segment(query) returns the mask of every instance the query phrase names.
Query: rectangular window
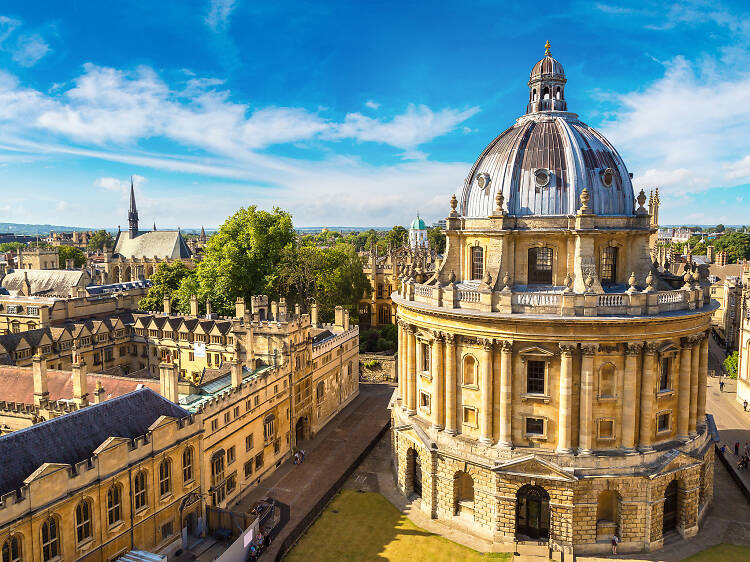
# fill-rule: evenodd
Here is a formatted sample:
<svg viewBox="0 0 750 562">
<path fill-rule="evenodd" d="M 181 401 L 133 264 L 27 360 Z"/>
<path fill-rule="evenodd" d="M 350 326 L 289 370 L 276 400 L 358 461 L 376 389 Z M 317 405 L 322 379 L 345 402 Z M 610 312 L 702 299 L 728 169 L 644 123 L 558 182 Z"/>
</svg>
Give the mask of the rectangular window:
<svg viewBox="0 0 750 562">
<path fill-rule="evenodd" d="M 170 521 L 161 526 L 161 534 L 162 540 L 165 540 L 171 536 L 172 536 L 173 532 L 173 523 L 174 522 Z"/>
<path fill-rule="evenodd" d="M 599 439 L 612 439 L 614 436 L 614 424 L 613 420 L 599 420 Z"/>
<path fill-rule="evenodd" d="M 537 418 L 527 417 L 526 420 L 526 435 L 544 435 L 544 418 Z"/>
<path fill-rule="evenodd" d="M 606 247 L 601 250 L 600 271 L 601 282 L 604 284 L 614 284 L 616 281 L 616 269 L 618 248 L 614 247 Z"/>
<path fill-rule="evenodd" d="M 528 250 L 528 284 L 541 284 L 548 285 L 552 284 L 553 250 L 547 247 L 535 247 Z"/>
<path fill-rule="evenodd" d="M 430 396 L 429 394 L 424 392 L 420 392 L 420 407 L 428 412 L 430 411 Z"/>
<path fill-rule="evenodd" d="M 259 397 L 257 394 L 254 398 L 254 406 L 256 406 L 256 408 L 259 404 Z"/>
<path fill-rule="evenodd" d="M 212 421 L 211 419 L 211 431 L 216 431 L 218 428 L 218 421 L 217 419 L 213 419 Z"/>
<path fill-rule="evenodd" d="M 667 411 L 667 413 L 659 414 L 657 418 L 657 432 L 662 432 L 669 431 L 670 427 L 670 415 Z"/>
<path fill-rule="evenodd" d="M 480 246 L 473 246 L 471 249 L 471 280 L 481 280 L 484 275 L 483 252 L 483 248 Z"/>
<path fill-rule="evenodd" d="M 254 445 L 254 441 L 253 434 L 247 435 L 245 440 L 246 444 L 246 451 L 249 451 L 253 449 Z"/>
<path fill-rule="evenodd" d="M 224 423 L 227 424 L 230 422 L 230 413 L 228 412 L 227 411 L 224 415 Z"/>
<path fill-rule="evenodd" d="M 660 368 L 659 391 L 665 391 L 670 389 L 669 384 L 670 378 L 671 362 L 671 358 L 662 358 Z"/>
<path fill-rule="evenodd" d="M 233 446 L 227 449 L 227 464 L 232 464 L 235 460 L 235 447 Z"/>
<path fill-rule="evenodd" d="M 422 359 L 421 370 L 425 372 L 430 372 L 430 345 L 426 343 L 422 343 L 420 346 Z"/>
<path fill-rule="evenodd" d="M 476 427 L 477 423 L 477 413 L 475 408 L 471 407 L 466 407 L 466 405 L 463 409 L 463 423 L 472 427 Z"/>
<path fill-rule="evenodd" d="M 262 452 L 255 456 L 255 469 L 256 471 L 262 468 L 264 463 L 263 452 Z"/>
<path fill-rule="evenodd" d="M 251 460 L 244 463 L 244 475 L 245 479 L 247 479 L 252 475 L 253 469 L 253 460 Z"/>
<path fill-rule="evenodd" d="M 240 410 L 239 406 L 235 406 L 234 409 L 234 416 L 235 418 L 239 417 L 240 411 Z"/>
<path fill-rule="evenodd" d="M 236 487 L 236 473 L 233 473 L 227 478 L 226 483 L 226 488 L 227 494 L 233 492 Z"/>
<path fill-rule="evenodd" d="M 279 454 L 280 450 L 280 443 L 281 445 L 280 439 L 276 439 L 274 442 L 274 454 L 277 455 Z"/>
<path fill-rule="evenodd" d="M 534 394 L 545 394 L 545 375 L 546 361 L 531 360 L 527 360 L 527 393 Z"/>
</svg>

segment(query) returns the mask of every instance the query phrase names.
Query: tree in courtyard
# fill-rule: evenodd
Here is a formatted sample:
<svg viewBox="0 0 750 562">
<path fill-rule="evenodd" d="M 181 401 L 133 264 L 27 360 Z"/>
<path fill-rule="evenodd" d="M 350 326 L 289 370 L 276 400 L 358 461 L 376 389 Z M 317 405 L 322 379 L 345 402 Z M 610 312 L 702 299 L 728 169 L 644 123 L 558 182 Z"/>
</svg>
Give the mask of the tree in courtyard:
<svg viewBox="0 0 750 562">
<path fill-rule="evenodd" d="M 175 301 L 175 294 L 180 287 L 184 279 L 190 276 L 192 272 L 183 262 L 178 261 L 170 264 L 166 263 L 159 264 L 155 272 L 151 277 L 152 284 L 146 296 L 139 301 L 139 309 L 153 311 L 162 310 L 164 297 L 169 297 L 171 301 Z M 179 301 L 175 303 L 175 310 L 181 310 Z M 188 300 L 185 312 L 189 311 L 189 298 Z"/>
<path fill-rule="evenodd" d="M 289 213 L 276 208 L 271 212 L 259 210 L 254 206 L 240 209 L 226 220 L 208 242 L 201 261 L 193 274 L 183 279 L 176 296 L 179 308 L 183 311 L 192 293 L 196 293 L 202 310 L 207 300 L 211 302 L 212 310 L 222 315 L 234 314 L 236 297 L 243 297 L 248 303 L 252 295 L 267 294 L 272 298 L 277 298 L 275 281 L 284 250 L 288 246 L 294 244 L 296 236 Z"/>
<path fill-rule="evenodd" d="M 114 243 L 113 237 L 106 231 L 102 229 L 102 230 L 97 231 L 94 235 L 90 237 L 87 246 L 88 249 L 94 251 L 100 251 L 107 247 L 113 247 Z"/>
<path fill-rule="evenodd" d="M 738 361 L 739 359 L 737 350 L 732 353 L 732 354 L 725 358 L 723 365 L 726 372 L 729 378 L 736 379 L 738 370 Z"/>
<path fill-rule="evenodd" d="M 79 268 L 85 265 L 87 260 L 86 255 L 79 248 L 71 246 L 60 246 L 58 251 L 60 268 L 66 268 L 67 260 L 73 260 L 73 267 Z"/>
</svg>

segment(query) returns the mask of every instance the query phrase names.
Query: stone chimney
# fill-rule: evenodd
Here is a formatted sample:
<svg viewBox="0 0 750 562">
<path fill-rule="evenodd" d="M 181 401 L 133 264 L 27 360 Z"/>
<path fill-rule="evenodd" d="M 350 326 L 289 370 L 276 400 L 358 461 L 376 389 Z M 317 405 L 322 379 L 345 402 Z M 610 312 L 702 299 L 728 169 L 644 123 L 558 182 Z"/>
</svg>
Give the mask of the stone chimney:
<svg viewBox="0 0 750 562">
<path fill-rule="evenodd" d="M 240 361 L 236 358 L 231 360 L 231 384 L 232 388 L 238 388 L 241 386 L 242 382 L 243 367 Z"/>
<path fill-rule="evenodd" d="M 207 318 L 211 317 L 211 315 L 212 313 L 210 300 L 207 299 L 206 302 L 206 316 Z"/>
<path fill-rule="evenodd" d="M 335 307 L 334 316 L 334 322 L 335 326 L 339 327 L 343 327 L 343 314 L 344 310 L 342 306 L 341 307 L 340 305 Z"/>
<path fill-rule="evenodd" d="M 50 323 L 49 312 L 49 306 L 39 306 L 39 317 L 40 327 L 46 327 Z"/>
<path fill-rule="evenodd" d="M 197 297 L 195 294 L 191 295 L 190 304 L 190 315 L 193 316 L 198 316 L 198 302 Z"/>
<path fill-rule="evenodd" d="M 97 381 L 95 389 L 93 395 L 93 403 L 98 405 L 101 401 L 101 396 L 103 395 L 104 391 L 104 390 L 101 384 L 101 381 Z"/>
<path fill-rule="evenodd" d="M 295 311 L 294 313 L 296 318 L 299 318 L 301 315 L 301 307 L 299 303 L 296 303 L 295 306 Z"/>
<path fill-rule="evenodd" d="M 88 405 L 87 379 L 86 370 L 86 364 L 83 360 L 80 359 L 72 364 L 73 399 L 80 409 Z"/>
<path fill-rule="evenodd" d="M 172 363 L 161 362 L 159 365 L 160 381 L 160 392 L 163 397 L 175 403 L 178 403 L 178 373 L 176 364 Z"/>
<path fill-rule="evenodd" d="M 165 296 L 163 300 L 163 309 L 164 313 L 168 315 L 171 314 L 171 302 L 169 297 Z"/>
<path fill-rule="evenodd" d="M 235 307 L 236 308 L 235 317 L 239 319 L 243 319 L 245 315 L 246 308 L 245 306 L 245 302 L 243 297 L 237 297 Z"/>
<path fill-rule="evenodd" d="M 319 326 L 318 325 L 318 309 L 317 302 L 313 301 L 310 307 L 311 326 L 315 327 Z"/>
<path fill-rule="evenodd" d="M 49 398 L 46 360 L 38 353 L 32 359 L 33 384 L 34 390 L 34 404 L 38 406 L 46 404 Z"/>
<path fill-rule="evenodd" d="M 714 263 L 715 257 L 715 249 L 713 245 L 710 245 L 706 247 L 706 258 L 708 263 Z"/>
<path fill-rule="evenodd" d="M 720 266 L 723 266 L 727 265 L 728 261 L 728 255 L 726 251 L 721 251 L 716 253 L 716 264 Z"/>
<path fill-rule="evenodd" d="M 275 321 L 278 321 L 279 308 L 277 301 L 272 301 L 271 304 L 271 319 Z"/>
<path fill-rule="evenodd" d="M 350 326 L 349 315 L 349 311 L 346 309 L 344 309 L 343 314 L 343 323 L 342 323 L 344 331 L 348 331 Z"/>
<path fill-rule="evenodd" d="M 286 299 L 283 297 L 280 298 L 278 313 L 279 315 L 277 320 L 283 322 L 287 321 L 287 306 Z"/>
</svg>

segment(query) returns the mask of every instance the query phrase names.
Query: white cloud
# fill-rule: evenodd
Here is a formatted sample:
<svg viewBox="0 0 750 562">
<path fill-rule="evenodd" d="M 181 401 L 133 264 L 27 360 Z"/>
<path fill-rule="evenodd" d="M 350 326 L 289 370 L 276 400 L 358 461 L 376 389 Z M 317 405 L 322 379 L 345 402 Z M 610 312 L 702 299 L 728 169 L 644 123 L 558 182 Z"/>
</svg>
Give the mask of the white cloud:
<svg viewBox="0 0 750 562">
<path fill-rule="evenodd" d="M 205 18 L 205 23 L 214 31 L 223 31 L 228 27 L 230 15 L 236 7 L 236 0 L 211 0 L 209 4 L 208 12 Z"/>
<path fill-rule="evenodd" d="M 33 66 L 47 54 L 52 50 L 40 34 L 25 34 L 18 38 L 16 47 L 12 55 L 13 60 L 22 66 L 27 67 Z"/>
<path fill-rule="evenodd" d="M 379 108 L 381 104 L 376 102 L 372 100 L 368 100 L 365 104 L 365 106 L 371 109 L 376 110 Z"/>
<path fill-rule="evenodd" d="M 117 192 L 123 194 L 128 194 L 130 187 L 130 179 L 120 179 L 112 177 L 102 177 L 94 180 L 94 186 L 109 191 Z M 147 181 L 145 177 L 136 174 L 132 176 L 133 187 L 138 188 Z"/>
</svg>

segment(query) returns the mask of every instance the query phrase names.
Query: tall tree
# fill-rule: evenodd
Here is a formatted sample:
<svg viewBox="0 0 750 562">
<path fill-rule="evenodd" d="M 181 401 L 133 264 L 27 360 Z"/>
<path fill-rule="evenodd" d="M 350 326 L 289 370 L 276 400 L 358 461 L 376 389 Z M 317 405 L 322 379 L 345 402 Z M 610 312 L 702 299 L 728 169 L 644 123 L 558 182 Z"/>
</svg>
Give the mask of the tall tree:
<svg viewBox="0 0 750 562">
<path fill-rule="evenodd" d="M 427 234 L 430 248 L 441 254 L 445 252 L 446 244 L 446 236 L 444 232 L 441 228 L 437 227 L 430 227 Z"/>
<path fill-rule="evenodd" d="M 66 268 L 66 264 L 67 260 L 72 259 L 74 268 L 79 268 L 86 264 L 86 255 L 79 248 L 71 246 L 59 246 L 58 256 L 59 254 L 59 268 Z"/>
<path fill-rule="evenodd" d="M 724 234 L 719 238 L 714 241 L 714 246 L 717 251 L 726 251 L 729 262 L 736 263 L 743 259 L 750 259 L 750 235 L 739 232 L 730 232 Z"/>
<path fill-rule="evenodd" d="M 113 247 L 114 241 L 112 236 L 106 231 L 102 229 L 102 230 L 97 231 L 94 235 L 90 237 L 87 246 L 88 250 L 96 251 L 103 250 L 105 246 L 109 247 Z"/>
<path fill-rule="evenodd" d="M 276 207 L 270 212 L 259 210 L 254 206 L 240 209 L 229 217 L 209 240 L 201 261 L 198 265 L 194 275 L 187 277 L 182 281 L 177 297 L 181 308 L 188 302 L 191 294 L 196 292 L 201 308 L 207 300 L 211 302 L 212 310 L 224 315 L 234 314 L 236 297 L 242 296 L 248 303 L 252 295 L 267 294 L 273 298 L 278 296 L 275 292 L 276 271 L 286 247 L 294 243 L 296 236 L 290 215 Z"/>
<path fill-rule="evenodd" d="M 166 263 L 159 264 L 156 271 L 150 279 L 152 284 L 146 296 L 139 301 L 139 308 L 142 310 L 148 310 L 153 311 L 162 310 L 164 297 L 168 297 L 175 302 L 175 295 L 184 280 L 192 274 L 191 270 L 187 268 L 183 262 L 178 261 L 170 264 Z M 174 310 L 182 310 L 178 298 Z M 189 308 L 189 297 L 188 299 L 188 310 Z"/>
</svg>

